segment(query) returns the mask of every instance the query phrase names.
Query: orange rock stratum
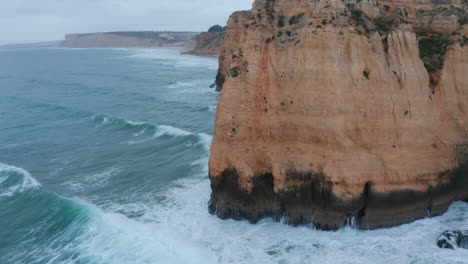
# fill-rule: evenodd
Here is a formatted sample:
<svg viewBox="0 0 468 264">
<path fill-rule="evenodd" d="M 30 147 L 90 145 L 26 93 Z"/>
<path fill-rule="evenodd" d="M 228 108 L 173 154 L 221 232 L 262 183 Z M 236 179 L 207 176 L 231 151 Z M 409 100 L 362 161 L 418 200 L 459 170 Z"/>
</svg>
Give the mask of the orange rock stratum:
<svg viewBox="0 0 468 264">
<path fill-rule="evenodd" d="M 215 129 L 209 166 L 212 194 L 209 206 L 210 212 L 222 218 L 245 219 L 255 222 L 264 217 L 282 218 L 292 225 L 313 223 L 319 229 L 337 229 L 349 223 L 363 229 L 393 226 L 444 213 L 452 201 L 468 199 L 468 7 L 467 0 L 381 0 L 377 1 L 305 0 L 256 0 L 251 11 L 237 12 L 230 17 L 221 56 L 217 83 L 221 93 L 217 110 Z"/>
</svg>

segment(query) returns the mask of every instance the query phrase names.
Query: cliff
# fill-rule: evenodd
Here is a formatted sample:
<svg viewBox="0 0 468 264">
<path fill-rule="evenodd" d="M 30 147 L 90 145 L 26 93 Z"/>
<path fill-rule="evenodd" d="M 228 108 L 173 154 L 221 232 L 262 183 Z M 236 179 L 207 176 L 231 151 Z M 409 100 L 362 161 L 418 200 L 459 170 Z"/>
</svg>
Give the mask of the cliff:
<svg viewBox="0 0 468 264">
<path fill-rule="evenodd" d="M 377 1 L 299 0 L 256 0 L 251 11 L 234 13 L 230 18 L 221 54 L 217 83 L 220 93 L 209 166 L 212 191 L 209 210 L 221 218 L 246 219 L 255 222 L 264 217 L 283 218 L 293 225 L 313 223 L 319 229 L 336 229 L 348 224 L 364 229 L 388 227 L 444 213 L 452 201 L 468 199 L 468 29 L 467 2 L 463 0 L 381 0 Z"/>
<path fill-rule="evenodd" d="M 145 48 L 168 47 L 186 47 L 198 33 L 194 32 L 164 32 L 143 31 L 139 32 L 109 32 L 101 33 L 79 34 L 67 34 L 65 40 L 62 44 L 62 47 L 73 48 Z"/>
<path fill-rule="evenodd" d="M 200 34 L 195 37 L 193 45 L 194 46 L 192 50 L 187 53 L 191 54 L 198 55 L 214 56 L 218 56 L 220 52 L 222 46 L 224 42 L 225 32 L 226 28 L 216 25 L 212 27 L 207 31 Z"/>
</svg>

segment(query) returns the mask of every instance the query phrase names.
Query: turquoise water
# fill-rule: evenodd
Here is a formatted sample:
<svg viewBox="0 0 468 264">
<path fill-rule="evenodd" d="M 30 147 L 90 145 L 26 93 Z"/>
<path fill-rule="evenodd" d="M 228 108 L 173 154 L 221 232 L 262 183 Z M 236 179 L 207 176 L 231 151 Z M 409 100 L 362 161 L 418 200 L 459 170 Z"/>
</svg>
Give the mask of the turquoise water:
<svg viewBox="0 0 468 264">
<path fill-rule="evenodd" d="M 175 50 L 77 49 L 24 49 L 20 50 L 0 50 L 0 200 L 0 263 L 468 263 L 468 250 L 439 250 L 435 244 L 436 237 L 446 229 L 468 229 L 468 204 L 459 202 L 453 205 L 446 215 L 394 228 L 374 231 L 359 231 L 348 228 L 335 232 L 322 232 L 307 228 L 293 228 L 267 219 L 256 225 L 251 225 L 246 222 L 224 221 L 208 214 L 207 205 L 210 193 L 207 166 L 218 94 L 208 88 L 216 76 L 217 60 L 184 55 Z"/>
</svg>

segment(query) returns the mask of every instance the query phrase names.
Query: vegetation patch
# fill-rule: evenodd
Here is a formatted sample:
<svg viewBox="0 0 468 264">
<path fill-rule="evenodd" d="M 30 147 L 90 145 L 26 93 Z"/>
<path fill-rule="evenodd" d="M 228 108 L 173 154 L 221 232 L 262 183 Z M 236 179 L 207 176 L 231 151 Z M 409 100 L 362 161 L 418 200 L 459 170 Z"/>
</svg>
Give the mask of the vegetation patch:
<svg viewBox="0 0 468 264">
<path fill-rule="evenodd" d="M 285 16 L 283 15 L 282 14 L 279 18 L 278 22 L 278 26 L 280 27 L 284 27 L 285 25 Z"/>
<path fill-rule="evenodd" d="M 352 9 L 351 12 L 351 17 L 357 24 L 361 25 L 365 25 L 365 21 L 364 19 L 363 12 L 361 10 L 357 9 Z"/>
<path fill-rule="evenodd" d="M 453 41 L 449 39 L 448 35 L 420 36 L 419 45 L 420 56 L 423 61 L 425 66 L 429 73 L 432 73 L 442 69 L 443 68 L 445 56 L 449 46 L 451 45 Z"/>
<path fill-rule="evenodd" d="M 274 15 L 275 11 L 274 13 L 274 4 L 276 0 L 266 0 L 265 7 L 266 12 L 270 20 L 274 20 L 275 16 Z"/>
<path fill-rule="evenodd" d="M 363 27 L 367 34 L 368 33 L 371 32 L 370 31 L 366 23 L 366 19 L 365 21 L 366 16 L 363 11 L 359 10 L 354 4 L 348 4 L 347 7 L 351 10 L 351 14 L 350 18 L 358 25 Z"/>
<path fill-rule="evenodd" d="M 302 18 L 303 18 L 305 14 L 303 13 L 301 13 L 295 16 L 292 16 L 289 20 L 289 25 L 291 25 L 298 24 Z"/>
<path fill-rule="evenodd" d="M 231 68 L 229 71 L 231 77 L 234 78 L 238 77 L 240 74 L 240 67 L 236 66 L 236 67 Z"/>
<path fill-rule="evenodd" d="M 229 131 L 230 138 L 231 137 L 232 137 L 238 134 L 238 128 L 234 127 Z"/>
<path fill-rule="evenodd" d="M 466 15 L 464 16 L 457 21 L 462 25 L 468 24 L 468 15 Z"/>
<path fill-rule="evenodd" d="M 395 22 L 395 20 L 387 20 L 381 17 L 379 17 L 373 20 L 373 21 L 377 29 L 380 33 L 388 33 L 391 29 L 393 26 Z"/>
</svg>

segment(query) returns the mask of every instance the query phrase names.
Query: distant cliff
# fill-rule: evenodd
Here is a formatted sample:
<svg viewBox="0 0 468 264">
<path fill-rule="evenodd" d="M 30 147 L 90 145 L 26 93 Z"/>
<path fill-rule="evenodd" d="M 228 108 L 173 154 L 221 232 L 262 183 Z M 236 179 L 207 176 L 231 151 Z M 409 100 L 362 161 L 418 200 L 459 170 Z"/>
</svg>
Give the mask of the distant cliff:
<svg viewBox="0 0 468 264">
<path fill-rule="evenodd" d="M 264 217 L 281 218 L 293 225 L 310 224 L 322 229 L 337 229 L 347 224 L 364 229 L 388 227 L 444 213 L 452 201 L 468 200 L 468 1 L 460 0 L 256 0 L 251 11 L 234 13 L 230 18 L 220 58 L 220 66 L 217 82 L 220 93 L 209 165 L 212 193 L 209 210 L 222 218 L 247 219 L 255 223 Z"/>
<path fill-rule="evenodd" d="M 198 33 L 199 32 L 162 32 L 144 31 L 140 32 L 134 31 L 136 32 L 109 32 L 101 33 L 79 34 L 67 34 L 65 40 L 62 44 L 62 47 L 73 48 L 143 48 L 166 47 L 187 47 Z"/>
<path fill-rule="evenodd" d="M 218 56 L 219 54 L 224 41 L 226 27 L 222 27 L 218 25 L 212 27 L 206 32 L 204 32 L 196 36 L 193 44 L 194 46 L 192 50 L 187 53 L 191 54 L 199 55 Z"/>
</svg>

